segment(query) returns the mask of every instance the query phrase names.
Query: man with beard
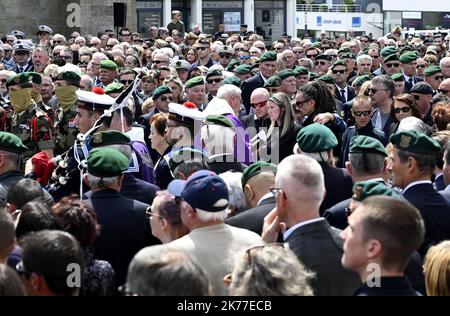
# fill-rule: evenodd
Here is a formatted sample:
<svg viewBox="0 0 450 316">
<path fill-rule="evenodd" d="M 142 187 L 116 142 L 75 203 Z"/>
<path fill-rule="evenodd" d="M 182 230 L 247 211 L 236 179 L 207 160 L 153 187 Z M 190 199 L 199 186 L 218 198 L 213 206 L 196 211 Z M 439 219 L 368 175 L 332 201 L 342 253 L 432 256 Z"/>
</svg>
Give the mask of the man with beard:
<svg viewBox="0 0 450 316">
<path fill-rule="evenodd" d="M 34 66 L 34 71 L 38 73 L 43 73 L 46 67 L 50 62 L 50 59 L 49 54 L 47 49 L 43 47 L 36 47 L 33 52 L 32 57 L 32 62 Z"/>
</svg>

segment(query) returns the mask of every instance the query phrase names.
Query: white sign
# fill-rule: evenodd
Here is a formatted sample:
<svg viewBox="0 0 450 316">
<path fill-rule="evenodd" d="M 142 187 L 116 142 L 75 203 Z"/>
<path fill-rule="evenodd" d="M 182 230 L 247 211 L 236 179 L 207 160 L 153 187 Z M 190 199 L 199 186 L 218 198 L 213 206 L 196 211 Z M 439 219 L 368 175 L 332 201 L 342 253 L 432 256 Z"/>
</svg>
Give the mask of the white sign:
<svg viewBox="0 0 450 316">
<path fill-rule="evenodd" d="M 224 12 L 224 18 L 225 32 L 238 32 L 240 31 L 241 19 L 241 13 L 239 12 Z"/>
<path fill-rule="evenodd" d="M 407 12 L 402 12 L 402 18 L 405 19 L 422 19 L 422 17 L 421 12 L 411 12 L 405 11 Z"/>
</svg>

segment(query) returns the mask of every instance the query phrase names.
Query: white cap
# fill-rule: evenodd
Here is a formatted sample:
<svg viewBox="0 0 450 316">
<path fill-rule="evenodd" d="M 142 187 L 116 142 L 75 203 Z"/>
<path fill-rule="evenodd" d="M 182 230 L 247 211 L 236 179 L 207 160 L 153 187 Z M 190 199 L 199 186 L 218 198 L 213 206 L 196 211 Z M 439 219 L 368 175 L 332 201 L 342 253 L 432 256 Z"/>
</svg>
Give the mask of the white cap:
<svg viewBox="0 0 450 316">
<path fill-rule="evenodd" d="M 53 32 L 53 30 L 49 27 L 45 25 L 41 25 L 38 27 L 38 31 L 41 32 L 46 32 L 50 34 L 54 33 Z"/>
<path fill-rule="evenodd" d="M 103 89 L 99 88 L 94 88 L 100 93 L 94 92 L 81 90 L 77 90 L 76 93 L 79 101 L 84 102 L 90 104 L 82 107 L 88 110 L 97 111 L 102 111 L 109 108 L 116 100 L 110 96 L 105 94 Z M 103 92 L 103 94 L 101 93 L 99 92 Z"/>
<path fill-rule="evenodd" d="M 195 106 L 195 108 L 180 104 L 174 103 L 169 103 L 168 108 L 169 106 L 169 116 L 171 112 L 172 113 L 175 114 L 180 117 L 182 121 L 185 118 L 189 118 L 193 120 L 202 121 L 205 119 L 206 115 L 202 112 L 200 112 Z"/>
</svg>

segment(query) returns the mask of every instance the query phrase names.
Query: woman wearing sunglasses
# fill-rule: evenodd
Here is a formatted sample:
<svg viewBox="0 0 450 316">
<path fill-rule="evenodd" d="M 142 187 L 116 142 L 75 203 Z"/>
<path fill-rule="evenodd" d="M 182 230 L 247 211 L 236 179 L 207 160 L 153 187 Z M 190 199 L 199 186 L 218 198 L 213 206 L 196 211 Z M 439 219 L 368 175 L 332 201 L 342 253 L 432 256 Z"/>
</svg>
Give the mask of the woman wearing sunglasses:
<svg viewBox="0 0 450 316">
<path fill-rule="evenodd" d="M 421 119 L 421 116 L 419 111 L 415 100 L 413 96 L 409 94 L 403 94 L 393 98 L 395 99 L 391 109 L 391 115 L 393 122 L 390 128 L 390 133 L 391 135 L 397 131 L 400 121 L 407 117 L 414 116 Z"/>
</svg>

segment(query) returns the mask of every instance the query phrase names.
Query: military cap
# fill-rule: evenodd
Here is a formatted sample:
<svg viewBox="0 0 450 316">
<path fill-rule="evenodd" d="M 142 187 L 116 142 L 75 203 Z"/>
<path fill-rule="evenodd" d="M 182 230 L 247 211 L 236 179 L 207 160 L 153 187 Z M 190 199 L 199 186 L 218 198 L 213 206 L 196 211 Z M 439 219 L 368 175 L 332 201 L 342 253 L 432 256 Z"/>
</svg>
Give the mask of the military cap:
<svg viewBox="0 0 450 316">
<path fill-rule="evenodd" d="M 98 87 L 92 89 L 92 91 L 77 90 L 76 92 L 78 99 L 78 107 L 84 109 L 91 111 L 102 111 L 110 108 L 115 101 L 115 99 L 110 96 L 106 94 L 104 90 Z"/>
<path fill-rule="evenodd" d="M 126 135 L 125 134 L 115 130 L 109 130 L 107 131 L 97 132 L 93 134 L 91 143 L 92 147 L 96 147 L 113 145 L 117 145 L 130 144 L 130 138 Z"/>
<path fill-rule="evenodd" d="M 206 74 L 206 79 L 210 78 L 208 77 L 217 76 L 223 76 L 223 74 L 221 70 L 217 68 L 212 68 L 214 69 L 209 69 L 207 75 Z"/>
<path fill-rule="evenodd" d="M 169 86 L 158 86 L 154 91 L 152 97 L 153 100 L 157 99 L 159 97 L 164 94 L 172 93 L 172 92 Z"/>
<path fill-rule="evenodd" d="M 321 48 L 321 44 L 322 46 L 321 42 L 317 41 L 315 42 L 313 42 L 311 46 L 311 48 L 317 48 L 315 49 L 320 48 Z"/>
<path fill-rule="evenodd" d="M 191 88 L 198 85 L 204 85 L 205 83 L 205 82 L 202 76 L 197 76 L 195 77 L 190 79 L 185 83 L 185 87 L 186 89 Z"/>
<path fill-rule="evenodd" d="M 337 146 L 338 142 L 336 137 L 330 129 L 324 125 L 316 123 L 314 123 L 302 128 L 297 134 L 296 140 L 299 149 L 303 152 L 310 153 L 314 153 L 326 151 L 333 148 Z"/>
<path fill-rule="evenodd" d="M 334 84 L 335 82 L 335 80 L 333 76 L 331 75 L 325 74 L 327 75 L 323 75 L 316 79 L 323 82 L 327 84 Z"/>
<path fill-rule="evenodd" d="M 58 73 L 58 74 L 55 79 L 56 80 L 64 80 L 69 84 L 79 87 L 81 78 L 78 74 L 72 71 L 65 71 Z"/>
<path fill-rule="evenodd" d="M 415 52 L 413 52 L 409 51 L 411 52 L 406 52 L 400 55 L 399 59 L 401 63 L 406 64 L 408 64 L 418 59 L 419 57 L 417 53 Z"/>
<path fill-rule="evenodd" d="M 387 156 L 387 152 L 386 152 L 385 148 L 380 141 L 372 137 L 367 136 L 363 135 L 356 135 L 358 136 L 354 136 L 351 140 L 349 149 L 349 153 L 375 153 L 380 154 L 384 156 Z"/>
<path fill-rule="evenodd" d="M 113 71 L 117 71 L 118 67 L 116 63 L 110 60 L 102 60 L 100 63 L 100 68 L 101 68 Z"/>
<path fill-rule="evenodd" d="M 390 188 L 383 183 L 378 182 L 374 181 L 366 181 L 362 182 L 356 182 L 353 187 L 353 192 L 352 199 L 356 201 L 361 202 L 367 198 L 371 196 L 381 195 L 396 198 L 400 198 L 395 192 L 395 191 Z"/>
<path fill-rule="evenodd" d="M 424 73 L 425 76 L 431 76 L 437 73 L 441 73 L 441 68 L 439 66 L 435 65 L 425 68 Z"/>
<path fill-rule="evenodd" d="M 190 65 L 188 61 L 184 60 L 178 60 L 176 61 L 171 63 L 169 66 L 175 68 L 177 70 L 184 70 L 188 71 L 190 67 Z"/>
<path fill-rule="evenodd" d="M 235 126 L 234 125 L 226 116 L 222 115 L 209 115 L 205 118 L 204 123 L 204 125 L 219 125 L 224 127 L 233 128 L 233 130 Z"/>
<path fill-rule="evenodd" d="M 8 88 L 11 86 L 28 83 L 30 83 L 32 82 L 32 78 L 29 74 L 25 72 L 26 73 L 21 73 L 17 74 L 14 76 L 10 76 L 7 80 L 6 84 L 6 88 Z"/>
<path fill-rule="evenodd" d="M 42 85 L 42 78 L 41 74 L 34 72 L 27 72 L 27 73 L 31 78 L 32 83 L 40 85 L 41 83 Z"/>
<path fill-rule="evenodd" d="M 242 64 L 244 65 L 240 65 L 235 68 L 234 68 L 233 72 L 234 72 L 240 75 L 247 74 L 249 74 L 251 71 L 251 66 L 247 64 Z"/>
<path fill-rule="evenodd" d="M 125 86 L 121 83 L 115 82 L 108 84 L 105 89 L 105 93 L 109 95 L 109 94 L 116 93 L 120 93 L 124 90 Z"/>
<path fill-rule="evenodd" d="M 332 64 L 331 69 L 333 69 L 337 66 L 342 66 L 347 67 L 347 63 L 343 60 L 339 59 L 341 60 L 338 60 Z"/>
<path fill-rule="evenodd" d="M 169 169 L 173 172 L 174 172 L 176 167 L 180 165 L 183 161 L 189 161 L 195 159 L 199 159 L 203 161 L 207 161 L 208 156 L 206 152 L 200 149 L 191 147 L 182 147 L 182 148 L 175 150 L 171 151 L 168 155 L 168 163 Z"/>
<path fill-rule="evenodd" d="M 235 53 L 234 49 L 230 46 L 226 45 L 222 45 L 217 48 L 217 52 L 218 54 L 223 53 L 227 53 L 233 55 Z"/>
<path fill-rule="evenodd" d="M 298 66 L 300 67 L 297 67 L 293 70 L 294 76 L 303 75 L 309 75 L 309 72 L 307 68 L 303 66 Z"/>
<path fill-rule="evenodd" d="M 13 47 L 13 51 L 15 52 L 20 51 L 24 51 L 31 52 L 32 49 L 30 45 L 23 41 L 21 41 L 17 40 L 14 44 Z"/>
<path fill-rule="evenodd" d="M 25 38 L 25 33 L 19 30 L 14 30 L 9 34 L 16 36 L 16 38 L 21 39 Z"/>
<path fill-rule="evenodd" d="M 196 106 L 191 102 L 185 102 L 184 104 L 170 103 L 168 104 L 169 110 L 169 119 L 177 122 L 183 125 L 193 125 L 195 121 L 203 121 L 206 115 L 198 110 Z"/>
<path fill-rule="evenodd" d="M 433 90 L 430 84 L 427 83 L 423 81 L 421 82 L 419 82 L 413 85 L 410 91 L 410 93 L 427 94 L 433 94 Z"/>
<path fill-rule="evenodd" d="M 271 172 L 276 173 L 277 169 L 277 165 L 263 161 L 257 161 L 246 168 L 242 174 L 241 180 L 242 186 L 244 189 L 246 183 L 253 177 L 263 172 Z"/>
<path fill-rule="evenodd" d="M 224 79 L 221 84 L 222 86 L 226 84 L 231 84 L 239 88 L 241 87 L 241 85 L 242 81 L 236 76 L 231 76 Z"/>
<path fill-rule="evenodd" d="M 312 81 L 316 79 L 317 77 L 317 73 L 313 72 L 311 72 L 310 71 L 309 76 L 310 81 Z"/>
<path fill-rule="evenodd" d="M 391 79 L 395 82 L 400 82 L 404 81 L 404 78 L 403 73 L 399 72 L 400 73 L 396 73 L 391 76 Z"/>
<path fill-rule="evenodd" d="M 399 58 L 397 54 L 392 54 L 390 55 L 386 57 L 385 57 L 384 61 L 385 63 L 391 61 L 399 61 Z"/>
<path fill-rule="evenodd" d="M 440 152 L 442 149 L 440 145 L 437 141 L 426 135 L 415 130 L 408 130 L 410 131 L 405 131 L 394 134 L 390 137 L 390 141 L 394 146 L 396 148 L 400 150 L 407 151 L 415 153 L 424 154 L 434 154 Z"/>
<path fill-rule="evenodd" d="M 294 76 L 295 76 L 293 70 L 289 69 L 284 69 L 286 70 L 279 71 L 277 74 L 278 77 L 282 80 L 283 80 L 289 77 Z"/>
<path fill-rule="evenodd" d="M 99 177 L 112 177 L 120 175 L 129 168 L 129 161 L 122 153 L 115 149 L 111 148 L 96 148 L 91 150 L 87 158 L 87 169 L 88 173 L 94 176 Z"/>
<path fill-rule="evenodd" d="M 342 54 L 340 59 L 342 60 L 345 59 L 350 59 L 354 60 L 355 58 L 354 54 L 350 53 L 346 53 Z"/>
<path fill-rule="evenodd" d="M 277 53 L 274 51 L 265 51 L 261 56 L 259 60 L 261 64 L 262 63 L 268 61 L 276 61 L 277 59 Z"/>
<path fill-rule="evenodd" d="M 235 67 L 236 68 L 239 64 L 240 66 L 240 61 L 236 59 L 232 59 L 229 63 L 226 69 L 228 71 L 233 71 Z"/>
<path fill-rule="evenodd" d="M 406 45 L 402 47 L 401 47 L 398 52 L 399 52 L 399 54 L 400 56 L 405 53 L 408 52 L 413 52 L 415 53 L 410 45 Z"/>
<path fill-rule="evenodd" d="M 346 46 L 343 47 L 338 50 L 338 53 L 350 53 L 352 52 L 350 48 Z"/>
<path fill-rule="evenodd" d="M 320 54 L 316 56 L 314 60 L 316 61 L 319 60 L 325 60 L 331 62 L 332 59 L 330 55 L 322 54 Z"/>
<path fill-rule="evenodd" d="M 172 181 L 169 185 L 167 189 L 173 195 L 180 197 L 195 209 L 199 209 L 208 212 L 219 212 L 225 210 L 228 206 L 229 195 L 226 183 L 215 173 L 209 170 L 200 170 L 196 172 L 194 172 L 186 181 L 177 179 Z"/>
<path fill-rule="evenodd" d="M 361 86 L 364 82 L 369 81 L 372 79 L 370 75 L 364 75 L 360 76 L 356 77 L 356 78 L 353 83 L 354 86 Z"/>
<path fill-rule="evenodd" d="M 51 34 L 53 33 L 53 30 L 49 27 L 45 25 L 40 25 L 38 28 L 38 32 L 45 32 Z"/>
<path fill-rule="evenodd" d="M 21 139 L 17 136 L 11 133 L 7 132 L 0 132 L 0 150 L 6 151 L 9 152 L 21 154 L 28 150 L 28 148 L 23 144 Z"/>
<path fill-rule="evenodd" d="M 281 79 L 276 75 L 269 77 L 264 84 L 264 88 L 273 87 L 277 87 L 281 86 Z"/>
<path fill-rule="evenodd" d="M 388 56 L 396 53 L 396 48 L 392 46 L 388 46 L 384 48 L 380 51 L 380 55 L 383 57 L 387 57 Z"/>
</svg>

